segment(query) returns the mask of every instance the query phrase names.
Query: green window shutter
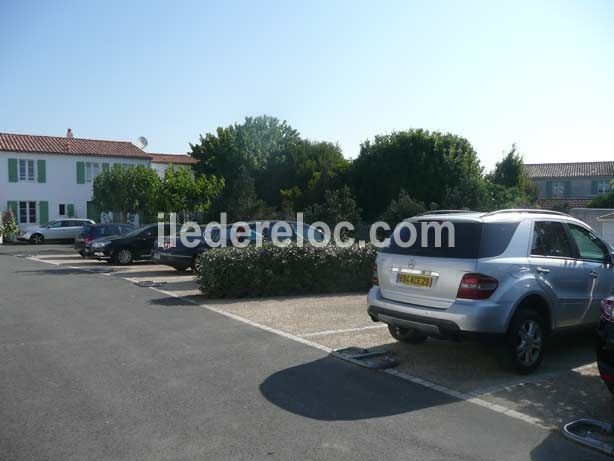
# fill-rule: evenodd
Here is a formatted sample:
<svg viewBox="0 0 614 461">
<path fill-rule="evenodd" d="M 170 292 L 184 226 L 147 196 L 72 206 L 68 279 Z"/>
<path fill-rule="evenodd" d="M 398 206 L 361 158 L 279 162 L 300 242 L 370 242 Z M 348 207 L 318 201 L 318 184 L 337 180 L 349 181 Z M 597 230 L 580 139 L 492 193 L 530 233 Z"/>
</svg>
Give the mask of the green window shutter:
<svg viewBox="0 0 614 461">
<path fill-rule="evenodd" d="M 67 204 L 66 207 L 66 211 L 67 215 L 69 218 L 73 218 L 74 216 L 74 204 Z"/>
<path fill-rule="evenodd" d="M 76 166 L 77 184 L 84 184 L 85 182 L 85 163 L 83 162 L 77 161 Z"/>
<path fill-rule="evenodd" d="M 46 201 L 40 201 L 39 204 L 39 223 L 40 225 L 44 225 L 48 223 L 49 221 L 48 202 Z"/>
<path fill-rule="evenodd" d="M 100 213 L 97 208 L 93 201 L 88 201 L 87 204 L 87 218 L 90 219 L 95 220 L 93 221 L 97 222 L 100 220 Z"/>
<path fill-rule="evenodd" d="M 38 160 L 37 163 L 37 179 L 38 183 L 46 183 L 46 160 Z"/>
<path fill-rule="evenodd" d="M 9 182 L 14 183 L 18 182 L 18 176 L 17 171 L 18 167 L 18 163 L 17 159 L 8 159 L 8 172 Z"/>
<path fill-rule="evenodd" d="M 546 194 L 545 192 L 546 198 L 551 198 L 553 193 L 552 189 L 553 183 L 552 185 L 552 181 L 547 181 L 546 184 Z"/>
<path fill-rule="evenodd" d="M 592 195 L 596 195 L 598 192 L 598 181 L 592 181 L 591 184 L 591 193 Z"/>
<path fill-rule="evenodd" d="M 17 216 L 18 206 L 18 202 L 16 201 L 8 201 L 7 204 L 7 211 L 10 210 L 12 210 L 14 215 Z"/>
<path fill-rule="evenodd" d="M 564 196 L 567 198 L 571 197 L 572 184 L 571 181 L 565 181 L 564 186 Z"/>
</svg>

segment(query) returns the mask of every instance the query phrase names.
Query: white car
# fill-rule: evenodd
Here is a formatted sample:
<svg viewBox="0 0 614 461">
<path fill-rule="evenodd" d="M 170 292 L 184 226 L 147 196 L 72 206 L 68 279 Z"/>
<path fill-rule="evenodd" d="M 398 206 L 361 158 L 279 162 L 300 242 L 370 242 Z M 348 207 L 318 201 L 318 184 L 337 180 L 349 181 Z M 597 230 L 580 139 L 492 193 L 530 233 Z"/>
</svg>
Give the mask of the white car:
<svg viewBox="0 0 614 461">
<path fill-rule="evenodd" d="M 18 240 L 27 240 L 34 244 L 41 244 L 46 241 L 55 240 L 69 240 L 73 241 L 79 234 L 83 226 L 87 224 L 95 224 L 94 220 L 84 219 L 70 218 L 72 219 L 65 219 L 52 221 L 43 226 L 31 228 L 22 233 L 17 236 Z"/>
</svg>

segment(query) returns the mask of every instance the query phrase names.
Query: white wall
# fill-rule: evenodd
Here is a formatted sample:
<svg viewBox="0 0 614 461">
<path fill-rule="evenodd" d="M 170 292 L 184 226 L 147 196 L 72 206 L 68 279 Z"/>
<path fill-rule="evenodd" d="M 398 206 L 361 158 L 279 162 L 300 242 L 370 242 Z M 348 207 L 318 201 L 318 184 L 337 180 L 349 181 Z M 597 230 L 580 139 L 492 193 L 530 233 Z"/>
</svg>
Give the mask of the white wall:
<svg viewBox="0 0 614 461">
<path fill-rule="evenodd" d="M 6 211 L 8 201 L 47 201 L 49 206 L 49 220 L 59 219 L 59 204 L 74 204 L 76 218 L 87 218 L 87 202 L 91 200 L 92 194 L 92 181 L 77 185 L 77 161 L 99 163 L 140 165 L 149 166 L 149 160 L 120 157 L 86 156 L 51 154 L 0 152 L 0 211 Z M 46 183 L 30 182 L 9 183 L 8 159 L 32 159 L 36 165 L 36 160 L 46 160 Z M 20 228 L 25 229 L 33 226 L 20 224 Z M 40 217 L 37 209 L 37 219 Z"/>
<path fill-rule="evenodd" d="M 166 171 L 171 165 L 170 163 L 161 163 L 152 161 L 151 164 L 151 168 L 155 170 L 160 178 L 163 179 Z M 186 167 L 191 168 L 191 166 L 190 165 L 178 164 L 173 164 L 173 167 L 176 172 L 178 168 Z"/>
</svg>

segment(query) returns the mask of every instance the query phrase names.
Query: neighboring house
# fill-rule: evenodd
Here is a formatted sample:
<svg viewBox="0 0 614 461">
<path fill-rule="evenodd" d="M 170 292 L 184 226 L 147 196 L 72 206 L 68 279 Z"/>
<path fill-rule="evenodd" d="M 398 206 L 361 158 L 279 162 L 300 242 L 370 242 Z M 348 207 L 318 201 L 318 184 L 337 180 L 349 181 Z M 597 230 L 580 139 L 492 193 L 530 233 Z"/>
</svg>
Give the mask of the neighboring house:
<svg viewBox="0 0 614 461">
<path fill-rule="evenodd" d="M 610 190 L 610 182 L 614 176 L 614 161 L 604 161 L 602 162 L 552 163 L 538 164 L 526 164 L 527 175 L 536 185 L 538 189 L 539 206 L 548 209 L 566 207 L 585 207 L 594 196 L 607 194 Z"/>
<path fill-rule="evenodd" d="M 151 166 L 158 174 L 162 178 L 164 178 L 167 167 L 174 166 L 175 168 L 182 167 L 190 167 L 198 162 L 196 159 L 190 156 L 182 154 L 162 154 L 148 153 L 151 159 Z"/>
<path fill-rule="evenodd" d="M 70 128 L 65 137 L 44 136 L 0 133 L 0 212 L 12 208 L 21 229 L 44 224 L 51 220 L 74 217 L 79 218 L 88 218 L 100 221 L 100 211 L 96 209 L 91 201 L 93 180 L 98 174 L 114 165 L 131 166 L 143 165 L 147 167 L 164 168 L 171 163 L 184 164 L 189 156 L 176 156 L 182 160 L 175 161 L 173 156 L 148 154 L 130 142 L 94 140 L 73 137 Z"/>
</svg>

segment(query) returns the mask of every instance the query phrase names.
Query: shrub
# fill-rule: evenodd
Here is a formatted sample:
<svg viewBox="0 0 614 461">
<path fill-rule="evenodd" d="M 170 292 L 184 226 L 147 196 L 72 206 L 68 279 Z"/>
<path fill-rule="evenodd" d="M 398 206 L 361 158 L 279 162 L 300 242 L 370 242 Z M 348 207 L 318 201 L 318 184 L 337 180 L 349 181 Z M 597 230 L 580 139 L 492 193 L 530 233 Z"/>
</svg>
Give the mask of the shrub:
<svg viewBox="0 0 614 461">
<path fill-rule="evenodd" d="M 202 292 L 210 298 L 227 298 L 293 295 L 312 293 L 354 292 L 367 291 L 371 285 L 371 277 L 377 249 L 370 245 L 361 248 L 356 245 L 348 248 L 333 246 L 319 248 L 308 245 L 301 247 L 293 245 L 284 248 L 271 245 L 264 245 L 260 247 L 252 246 L 244 248 L 227 247 L 210 249 L 202 255 L 202 269 L 199 275 L 199 282 Z"/>
</svg>

